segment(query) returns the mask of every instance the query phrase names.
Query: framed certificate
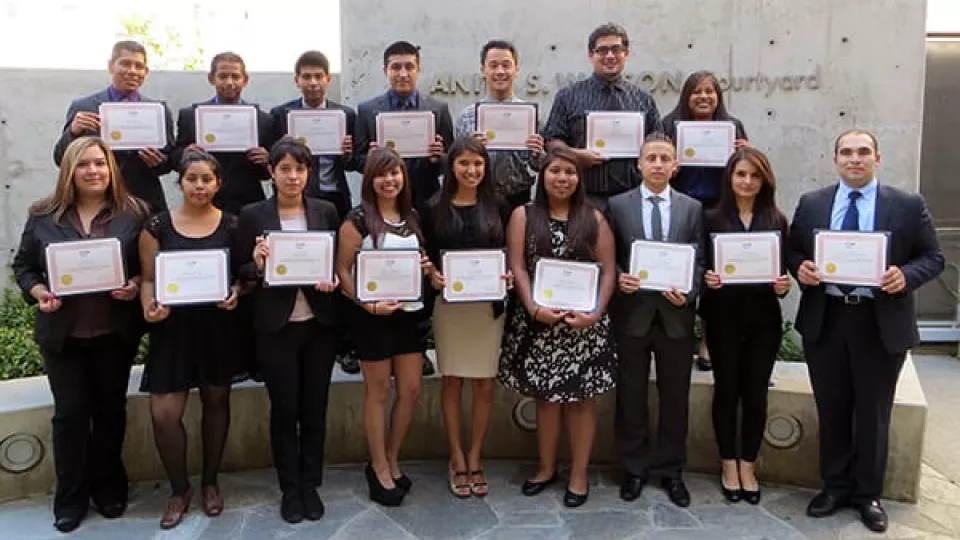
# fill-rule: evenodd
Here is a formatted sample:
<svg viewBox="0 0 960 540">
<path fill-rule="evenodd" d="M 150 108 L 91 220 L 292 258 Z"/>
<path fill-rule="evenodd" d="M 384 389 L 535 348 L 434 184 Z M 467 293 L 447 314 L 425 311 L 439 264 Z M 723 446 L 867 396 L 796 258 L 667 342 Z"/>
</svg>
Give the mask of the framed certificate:
<svg viewBox="0 0 960 540">
<path fill-rule="evenodd" d="M 269 231 L 266 240 L 270 254 L 266 261 L 264 275 L 264 283 L 268 286 L 295 285 L 315 285 L 321 282 L 332 282 L 334 269 L 335 235 L 331 231 L 295 232 Z"/>
<path fill-rule="evenodd" d="M 736 131 L 734 123 L 725 121 L 677 121 L 676 126 L 678 157 L 678 164 L 683 165 L 710 167 L 725 167 L 729 157 L 734 151 L 734 143 L 736 136 Z"/>
<path fill-rule="evenodd" d="M 310 148 L 312 155 L 343 155 L 343 141 L 347 134 L 345 113 L 338 109 L 303 109 L 303 110 L 290 110 L 287 115 L 288 134 Z"/>
<path fill-rule="evenodd" d="M 533 300 L 536 305 L 550 309 L 568 310 L 589 313 L 597 309 L 599 298 L 599 286 L 601 266 L 597 263 L 580 262 L 547 258 L 541 258 L 536 262 L 533 279 Z"/>
<path fill-rule="evenodd" d="M 631 244 L 630 263 L 630 274 L 639 278 L 642 290 L 669 291 L 675 289 L 684 294 L 688 293 L 692 288 L 696 254 L 695 248 L 691 245 L 640 240 L 636 240 Z"/>
<path fill-rule="evenodd" d="M 157 252 L 155 259 L 155 298 L 159 304 L 167 306 L 189 304 L 215 303 L 226 300 L 230 295 L 230 286 L 228 274 L 228 249 L 204 249 L 193 250 Z"/>
<path fill-rule="evenodd" d="M 196 144 L 209 151 L 228 152 L 243 152 L 259 146 L 257 108 L 249 105 L 202 105 L 195 108 L 195 130 Z"/>
<path fill-rule="evenodd" d="M 887 267 L 889 234 L 885 232 L 866 232 L 817 230 L 814 234 L 814 262 L 819 270 L 821 282 L 827 283 L 871 287 L 881 287 L 882 277 Z"/>
<path fill-rule="evenodd" d="M 448 302 L 500 301 L 506 297 L 506 282 L 502 277 L 506 272 L 506 256 L 504 250 L 452 250 L 443 252 L 441 256 L 443 272 L 446 282 L 443 292 L 443 299 Z"/>
<path fill-rule="evenodd" d="M 638 112 L 624 112 L 592 111 L 587 113 L 586 122 L 586 148 L 600 153 L 609 158 L 635 158 L 639 156 L 645 133 L 644 113 Z"/>
<path fill-rule="evenodd" d="M 422 296 L 422 283 L 421 254 L 419 250 L 384 249 L 376 250 L 365 250 L 358 251 L 355 264 L 356 282 L 356 292 L 358 300 L 363 303 L 382 301 L 419 301 Z"/>
<path fill-rule="evenodd" d="M 97 292 L 110 291 L 123 287 L 126 283 L 126 279 L 120 241 L 116 238 L 102 238 L 104 239 L 69 241 L 49 244 L 45 250 L 46 265 L 50 291 L 57 296 L 66 296 Z"/>
<path fill-rule="evenodd" d="M 715 233 L 711 235 L 714 258 L 714 270 L 721 278 L 723 284 L 774 283 L 781 273 L 781 240 L 779 231 L 751 233 Z"/>
<path fill-rule="evenodd" d="M 530 136 L 536 134 L 537 120 L 537 105 L 530 103 L 476 103 L 476 128 L 478 132 L 483 133 L 487 141 L 486 147 L 491 150 L 527 150 L 526 141 Z"/>
<path fill-rule="evenodd" d="M 164 148 L 167 144 L 166 121 L 166 112 L 163 103 L 145 102 L 107 102 L 99 105 L 99 114 L 101 123 L 100 136 L 110 147 L 116 150 L 126 150 L 148 148 Z"/>
<path fill-rule="evenodd" d="M 417 112 L 379 112 L 376 118 L 377 146 L 393 149 L 402 157 L 424 157 L 429 155 L 429 145 L 435 141 L 435 118 L 433 113 L 429 111 L 421 111 Z"/>
</svg>

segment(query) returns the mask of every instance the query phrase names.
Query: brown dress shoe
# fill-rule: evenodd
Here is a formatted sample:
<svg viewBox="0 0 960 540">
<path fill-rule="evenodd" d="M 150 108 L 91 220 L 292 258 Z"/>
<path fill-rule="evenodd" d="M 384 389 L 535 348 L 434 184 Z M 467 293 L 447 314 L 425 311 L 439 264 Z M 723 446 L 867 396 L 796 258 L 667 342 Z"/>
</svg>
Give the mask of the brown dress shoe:
<svg viewBox="0 0 960 540">
<path fill-rule="evenodd" d="M 167 507 L 161 519 L 161 529 L 171 529 L 179 525 L 188 510 L 192 496 L 192 488 L 183 495 L 173 495 L 168 500 Z"/>
<path fill-rule="evenodd" d="M 203 505 L 204 513 L 210 517 L 216 517 L 223 513 L 224 506 L 224 502 L 219 489 L 217 486 L 205 486 L 203 489 Z"/>
</svg>

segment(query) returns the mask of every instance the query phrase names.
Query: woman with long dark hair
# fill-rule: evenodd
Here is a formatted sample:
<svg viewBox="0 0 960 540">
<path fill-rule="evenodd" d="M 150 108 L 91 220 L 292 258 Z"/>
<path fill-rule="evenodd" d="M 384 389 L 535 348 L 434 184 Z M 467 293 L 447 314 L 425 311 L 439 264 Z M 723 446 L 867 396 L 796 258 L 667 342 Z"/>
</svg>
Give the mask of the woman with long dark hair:
<svg viewBox="0 0 960 540">
<path fill-rule="evenodd" d="M 353 342 L 359 355 L 364 384 L 363 417 L 370 457 L 365 473 L 371 500 L 386 506 L 399 506 L 413 483 L 399 469 L 399 453 L 419 398 L 422 382 L 421 367 L 424 355 L 422 323 L 426 315 L 423 302 L 401 302 L 393 300 L 354 304 L 350 313 Z M 343 293 L 352 300 L 358 300 L 353 270 L 359 249 L 422 249 L 424 243 L 417 214 L 413 208 L 409 178 L 403 160 L 392 149 L 380 148 L 370 152 L 366 160 L 361 189 L 361 204 L 349 212 L 341 227 L 338 242 L 337 270 Z M 384 413 L 391 385 L 391 374 L 395 379 L 396 398 L 391 407 L 389 429 L 385 426 Z M 432 268 L 424 255 L 422 262 L 425 272 Z"/>
<path fill-rule="evenodd" d="M 449 469 L 449 489 L 456 497 L 483 496 L 487 494 L 487 483 L 480 465 L 481 449 L 492 410 L 494 388 L 504 324 L 503 302 L 487 303 L 449 303 L 438 297 L 434 305 L 433 324 L 439 370 L 443 377 L 441 395 L 444 422 L 450 450 Z M 435 289 L 443 289 L 447 283 L 443 273 L 441 252 L 449 250 L 501 249 L 505 246 L 505 231 L 509 208 L 497 195 L 491 176 L 489 157 L 483 143 L 470 136 L 456 139 L 449 150 L 443 186 L 425 208 L 423 221 L 429 256 L 437 270 L 431 278 Z M 465 457 L 461 441 L 461 396 L 465 378 L 472 386 L 472 417 L 469 449 Z"/>
<path fill-rule="evenodd" d="M 615 260 L 613 235 L 604 217 L 587 202 L 575 156 L 559 149 L 548 155 L 540 172 L 534 201 L 513 211 L 507 230 L 507 247 L 510 267 L 516 279 L 517 301 L 512 306 L 501 354 L 499 379 L 504 385 L 536 400 L 539 468 L 535 476 L 524 483 L 521 491 L 528 496 L 537 495 L 557 480 L 557 448 L 560 438 L 562 413 L 566 411 L 572 464 L 564 504 L 570 508 L 585 504 L 588 496 L 587 470 L 596 426 L 595 397 L 614 388 L 617 367 L 610 322 L 605 310 L 615 287 Z M 532 277 L 536 262 L 541 257 L 600 263 L 599 303 L 592 313 L 557 310 L 537 306 L 533 299 Z"/>
<path fill-rule="evenodd" d="M 782 319 L 779 299 L 790 291 L 791 281 L 784 268 L 774 284 L 725 285 L 714 267 L 711 233 L 774 231 L 779 232 L 782 254 L 787 244 L 788 222 L 775 203 L 775 176 L 767 157 L 755 148 L 745 147 L 736 151 L 730 158 L 725 169 L 720 199 L 716 207 L 706 213 L 705 227 L 707 250 L 706 290 L 701 299 L 701 314 L 706 324 L 706 340 L 713 354 L 715 387 L 712 414 L 722 467 L 721 485 L 723 494 L 731 503 L 743 499 L 758 505 L 761 496 L 754 469 L 766 420 L 768 382 L 782 338 Z M 738 431 L 738 406 L 743 411 Z M 781 265 L 785 265 L 785 257 L 781 254 Z"/>
</svg>

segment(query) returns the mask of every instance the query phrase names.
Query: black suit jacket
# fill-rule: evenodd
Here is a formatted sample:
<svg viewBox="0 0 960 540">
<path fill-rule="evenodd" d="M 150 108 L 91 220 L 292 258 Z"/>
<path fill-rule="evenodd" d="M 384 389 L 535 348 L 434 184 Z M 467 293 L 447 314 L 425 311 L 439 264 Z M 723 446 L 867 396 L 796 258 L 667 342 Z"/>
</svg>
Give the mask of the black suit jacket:
<svg viewBox="0 0 960 540">
<path fill-rule="evenodd" d="M 873 288 L 875 312 L 884 348 L 892 354 L 903 353 L 919 341 L 913 291 L 943 272 L 945 263 L 928 210 L 922 196 L 880 184 L 877 190 L 874 231 L 890 231 L 888 264 L 900 267 L 906 279 L 906 289 L 900 293 L 892 295 Z M 788 269 L 796 278 L 799 267 L 804 260 L 814 260 L 814 230 L 829 229 L 832 206 L 838 186 L 834 185 L 804 194 L 798 202 L 790 232 L 790 248 L 788 252 Z M 806 341 L 817 343 L 821 333 L 826 294 L 824 285 L 809 287 L 801 285 L 802 293 L 797 315 L 796 327 Z"/>
<path fill-rule="evenodd" d="M 370 142 L 376 140 L 376 115 L 380 112 L 392 112 L 389 92 L 358 104 L 358 115 L 354 137 L 354 146 L 358 170 L 362 171 L 365 165 Z M 404 160 L 407 168 L 411 184 L 414 207 L 419 211 L 425 208 L 427 201 L 440 189 L 439 177 L 444 173 L 442 160 L 436 163 L 425 158 L 408 158 Z M 434 99 L 420 92 L 418 102 L 418 111 L 433 111 L 435 118 L 436 133 L 442 136 L 445 152 L 453 141 L 453 124 L 450 112 L 447 104 Z"/>
<path fill-rule="evenodd" d="M 12 262 L 12 269 L 17 283 L 29 305 L 37 303 L 29 291 L 37 284 L 49 285 L 46 267 L 45 248 L 52 243 L 82 240 L 79 232 L 64 218 L 57 222 L 52 215 L 30 216 L 23 231 L 19 247 Z M 34 335 L 35 340 L 41 348 L 56 351 L 62 350 L 63 344 L 76 324 L 75 297 L 63 297 L 60 309 L 52 313 L 37 311 Z M 113 215 L 103 238 L 119 238 L 127 279 L 140 275 L 138 240 L 143 222 L 143 217 L 118 212 Z M 132 341 L 139 339 L 144 326 L 139 299 L 124 301 L 114 299 L 111 303 L 112 309 L 111 316 L 118 333 Z"/>
<path fill-rule="evenodd" d="M 294 307 L 297 290 L 302 291 L 314 314 L 314 321 L 321 325 L 334 325 L 338 319 L 335 310 L 335 293 L 323 293 L 311 287 L 264 287 L 261 278 L 257 273 L 252 255 L 257 236 L 265 235 L 269 231 L 281 231 L 276 198 L 272 198 L 246 206 L 240 213 L 236 246 L 234 250 L 235 267 L 239 267 L 239 277 L 243 281 L 256 283 L 254 326 L 258 332 L 276 332 L 286 325 Z M 308 230 L 337 232 L 340 222 L 336 208 L 327 201 L 305 197 L 304 201 Z"/>
<path fill-rule="evenodd" d="M 167 156 L 167 160 L 152 168 L 147 166 L 139 156 L 137 150 L 114 150 L 114 156 L 127 189 L 133 195 L 145 201 L 150 207 L 151 212 L 155 213 L 168 209 L 159 177 L 173 170 L 175 162 L 171 158 L 174 142 L 174 131 L 171 113 L 165 102 L 151 99 L 141 95 L 141 101 L 164 103 L 167 143 L 166 147 L 158 149 Z M 109 91 L 105 90 L 101 92 L 74 100 L 68 109 L 62 133 L 54 148 L 53 155 L 55 164 L 59 167 L 67 147 L 76 137 L 70 131 L 70 125 L 78 112 L 87 112 L 98 113 L 100 104 L 111 101 Z M 99 132 L 87 131 L 80 136 L 99 136 Z"/>
<path fill-rule="evenodd" d="M 336 188 L 333 192 L 329 187 L 320 183 L 315 159 L 309 175 L 306 191 L 307 196 L 327 200 L 335 205 L 342 220 L 352 206 L 351 196 L 346 177 L 345 171 L 358 171 L 357 161 L 355 154 L 342 156 L 333 156 L 334 160 L 332 175 Z M 287 113 L 292 110 L 300 110 L 304 109 L 302 98 L 298 98 L 277 106 L 270 110 L 273 126 L 273 138 L 275 142 L 288 134 Z M 346 116 L 346 133 L 351 135 L 355 132 L 356 112 L 351 108 L 327 99 L 327 110 L 342 110 Z"/>
<path fill-rule="evenodd" d="M 261 181 L 270 178 L 267 167 L 252 163 L 243 152 L 211 152 L 221 165 L 223 184 L 214 199 L 214 204 L 220 209 L 237 215 L 245 205 L 265 199 Z M 176 141 L 171 157 L 174 169 L 178 168 L 184 152 L 189 145 L 196 143 L 195 124 L 195 108 L 200 105 L 216 105 L 213 98 L 205 102 L 197 103 L 179 110 L 178 116 Z M 258 136 L 259 145 L 269 150 L 273 142 L 273 133 L 271 116 L 261 110 L 257 104 L 246 104 L 257 108 Z"/>
<path fill-rule="evenodd" d="M 701 203 L 675 190 L 671 190 L 671 205 L 669 229 L 667 233 L 667 241 L 673 243 L 684 243 L 694 245 L 696 252 L 692 289 L 687 295 L 687 304 L 682 307 L 673 306 L 660 292 L 642 291 L 627 295 L 621 292 L 618 287 L 611 302 L 610 311 L 611 320 L 617 332 L 634 337 L 644 337 L 649 333 L 655 315 L 659 313 L 666 335 L 675 339 L 692 336 L 696 302 L 702 283 L 704 267 L 702 239 L 703 215 Z M 643 222 L 642 192 L 639 186 L 609 199 L 606 216 L 615 237 L 618 272 L 629 271 L 631 247 L 634 240 L 646 239 Z"/>
</svg>

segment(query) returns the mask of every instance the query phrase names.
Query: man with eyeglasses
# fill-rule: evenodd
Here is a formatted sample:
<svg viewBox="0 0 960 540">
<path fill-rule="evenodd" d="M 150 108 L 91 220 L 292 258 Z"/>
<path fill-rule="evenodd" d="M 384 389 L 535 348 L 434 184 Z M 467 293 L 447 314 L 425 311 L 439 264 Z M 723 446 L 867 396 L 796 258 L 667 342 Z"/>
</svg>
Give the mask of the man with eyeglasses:
<svg viewBox="0 0 960 540">
<path fill-rule="evenodd" d="M 652 95 L 624 78 L 623 73 L 629 54 L 629 39 L 625 28 L 614 23 L 606 23 L 592 31 L 588 39 L 588 56 L 595 71 L 590 77 L 560 90 L 556 95 L 544 132 L 548 149 L 566 147 L 576 154 L 583 172 L 583 178 L 588 200 L 600 210 L 605 210 L 608 198 L 640 185 L 641 179 L 634 158 L 607 159 L 601 154 L 586 148 L 586 116 L 589 111 L 631 111 L 644 113 L 644 136 L 660 130 L 660 115 Z"/>
</svg>

